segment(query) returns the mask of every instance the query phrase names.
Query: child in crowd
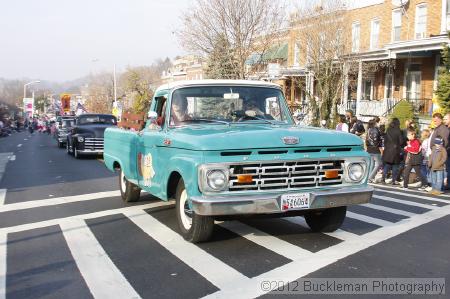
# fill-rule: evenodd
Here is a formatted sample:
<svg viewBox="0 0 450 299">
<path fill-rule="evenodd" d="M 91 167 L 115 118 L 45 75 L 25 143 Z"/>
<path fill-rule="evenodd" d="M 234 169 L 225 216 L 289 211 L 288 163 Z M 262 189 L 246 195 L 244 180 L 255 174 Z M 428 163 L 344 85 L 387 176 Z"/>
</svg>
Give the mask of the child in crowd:
<svg viewBox="0 0 450 299">
<path fill-rule="evenodd" d="M 429 160 L 428 165 L 430 168 L 432 183 L 432 191 L 428 191 L 433 195 L 440 195 L 444 192 L 441 191 L 443 186 L 444 171 L 447 157 L 447 153 L 445 148 L 443 146 L 443 140 L 439 135 L 435 140 Z"/>
<path fill-rule="evenodd" d="M 430 131 L 429 129 L 425 129 L 421 131 L 422 149 L 422 154 L 423 160 L 421 168 L 422 175 L 427 178 L 428 186 L 430 186 L 431 182 L 431 176 L 430 171 L 428 165 L 429 157 L 431 153 L 430 142 Z M 428 187 L 426 191 L 431 191 L 431 187 Z"/>
<path fill-rule="evenodd" d="M 422 184 L 421 188 L 418 190 L 424 191 L 428 184 L 425 177 L 421 174 L 421 166 L 423 158 L 422 154 L 422 150 L 420 141 L 416 138 L 416 131 L 412 128 L 407 129 L 407 140 L 408 138 L 407 144 L 405 147 L 405 153 L 406 157 L 405 162 L 403 188 L 408 188 L 409 178 L 412 168 L 415 172 L 419 178 Z"/>
</svg>

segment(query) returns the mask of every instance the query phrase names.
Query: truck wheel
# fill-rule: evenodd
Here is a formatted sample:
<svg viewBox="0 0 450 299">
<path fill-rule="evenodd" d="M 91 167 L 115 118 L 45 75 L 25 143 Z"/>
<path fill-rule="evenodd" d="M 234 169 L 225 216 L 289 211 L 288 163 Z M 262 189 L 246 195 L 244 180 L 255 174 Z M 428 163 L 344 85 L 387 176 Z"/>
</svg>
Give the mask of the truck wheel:
<svg viewBox="0 0 450 299">
<path fill-rule="evenodd" d="M 67 154 L 72 155 L 72 152 L 70 148 L 69 141 L 67 141 L 66 146 L 66 150 Z"/>
<path fill-rule="evenodd" d="M 62 148 L 63 146 L 62 142 L 58 141 L 57 142 L 58 148 Z"/>
<path fill-rule="evenodd" d="M 188 201 L 188 196 L 182 179 L 181 178 L 177 185 L 176 194 L 176 213 L 179 227 L 182 235 L 184 239 L 190 242 L 195 243 L 206 241 L 210 238 L 213 232 L 214 223 L 214 219 L 209 216 L 203 216 L 195 214 L 195 212 L 190 209 Z"/>
<path fill-rule="evenodd" d="M 138 201 L 140 197 L 140 193 L 141 189 L 139 187 L 132 183 L 127 180 L 122 169 L 120 171 L 119 179 L 119 183 L 121 195 L 122 199 L 126 202 L 134 202 Z"/>
<path fill-rule="evenodd" d="M 318 211 L 313 211 L 304 215 L 306 222 L 313 232 L 332 232 L 338 229 L 342 224 L 345 218 L 346 214 L 346 207 L 345 206 L 341 207 L 331 208 L 327 209 Z"/>
<path fill-rule="evenodd" d="M 77 159 L 80 159 L 81 158 L 81 154 L 78 152 L 77 148 L 74 148 L 73 153 L 74 153 L 74 157 Z"/>
</svg>

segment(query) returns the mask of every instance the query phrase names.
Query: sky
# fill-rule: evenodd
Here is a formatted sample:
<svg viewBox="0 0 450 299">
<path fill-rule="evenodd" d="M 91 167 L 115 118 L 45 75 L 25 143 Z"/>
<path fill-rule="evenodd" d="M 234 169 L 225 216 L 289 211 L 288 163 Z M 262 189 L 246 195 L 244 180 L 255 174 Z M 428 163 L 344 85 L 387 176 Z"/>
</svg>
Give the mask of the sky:
<svg viewBox="0 0 450 299">
<path fill-rule="evenodd" d="M 115 63 L 119 73 L 128 66 L 149 65 L 159 58 L 172 58 L 185 53 L 173 32 L 181 25 L 180 16 L 191 4 L 193 0 L 0 0 L 0 77 L 9 79 L 22 78 L 57 81 L 61 82 L 78 78 L 93 73 L 110 70 L 112 72 Z"/>
</svg>

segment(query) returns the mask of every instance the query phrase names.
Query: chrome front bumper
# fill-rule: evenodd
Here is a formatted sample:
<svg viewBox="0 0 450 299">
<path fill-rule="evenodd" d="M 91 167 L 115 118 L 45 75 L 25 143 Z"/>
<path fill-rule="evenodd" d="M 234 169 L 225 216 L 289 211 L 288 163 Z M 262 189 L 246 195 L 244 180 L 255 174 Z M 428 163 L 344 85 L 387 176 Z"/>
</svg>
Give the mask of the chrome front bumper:
<svg viewBox="0 0 450 299">
<path fill-rule="evenodd" d="M 211 216 L 216 215 L 264 214 L 287 213 L 280 208 L 281 197 L 284 193 L 277 193 L 279 194 L 228 196 L 200 196 L 191 198 L 193 211 L 199 215 Z M 310 206 L 309 210 L 319 209 L 368 203 L 371 199 L 374 188 L 370 186 L 364 186 L 360 187 L 347 187 L 336 189 L 313 191 L 310 192 Z M 292 193 L 302 193 L 300 192 L 289 192 Z"/>
<path fill-rule="evenodd" d="M 78 150 L 79 153 L 86 154 L 103 154 L 103 150 L 95 150 L 85 149 L 83 150 Z"/>
</svg>

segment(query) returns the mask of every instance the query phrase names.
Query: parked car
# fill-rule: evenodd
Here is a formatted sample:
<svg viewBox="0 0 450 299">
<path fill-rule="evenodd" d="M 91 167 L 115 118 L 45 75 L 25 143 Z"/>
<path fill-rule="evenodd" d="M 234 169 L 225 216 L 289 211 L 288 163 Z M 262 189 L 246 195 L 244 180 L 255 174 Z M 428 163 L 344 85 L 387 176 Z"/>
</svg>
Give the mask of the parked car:
<svg viewBox="0 0 450 299">
<path fill-rule="evenodd" d="M 112 127 L 117 125 L 117 120 L 115 116 L 107 114 L 84 114 L 79 116 L 75 119 L 75 123 L 67 135 L 66 146 L 67 153 L 75 156 L 75 158 L 79 158 L 83 155 L 92 154 L 96 155 L 103 154 L 104 142 L 104 132 L 106 128 Z"/>
<path fill-rule="evenodd" d="M 57 144 L 59 148 L 63 148 L 66 144 L 67 138 L 68 133 L 74 125 L 75 123 L 75 119 L 73 118 L 64 118 L 60 120 L 61 125 L 57 125 L 55 135 L 56 133 L 56 138 Z"/>
<path fill-rule="evenodd" d="M 261 214 L 268 216 L 304 216 L 307 223 L 313 231 L 330 232 L 339 228 L 345 219 L 347 206 L 366 203 L 371 200 L 373 189 L 367 182 L 370 159 L 363 146 L 361 138 L 348 133 L 295 125 L 280 87 L 273 83 L 253 81 L 215 80 L 202 80 L 169 83 L 157 89 L 152 100 L 146 127 L 140 131 L 112 128 L 108 128 L 105 133 L 104 164 L 112 171 L 119 171 L 119 186 L 123 200 L 128 202 L 139 200 L 141 189 L 166 201 L 172 199 L 176 201 L 176 215 L 180 232 L 185 239 L 191 242 L 206 241 L 212 236 L 215 219 L 224 220 L 234 217 Z"/>
</svg>

